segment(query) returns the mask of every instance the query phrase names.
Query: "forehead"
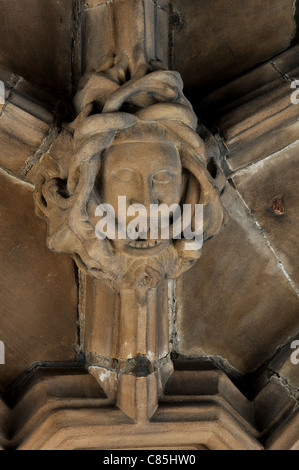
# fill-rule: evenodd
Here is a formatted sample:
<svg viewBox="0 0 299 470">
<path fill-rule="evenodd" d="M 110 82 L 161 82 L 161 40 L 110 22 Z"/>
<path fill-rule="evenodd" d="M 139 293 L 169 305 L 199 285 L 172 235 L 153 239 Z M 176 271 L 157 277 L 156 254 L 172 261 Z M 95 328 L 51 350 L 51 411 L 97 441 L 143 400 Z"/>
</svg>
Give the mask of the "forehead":
<svg viewBox="0 0 299 470">
<path fill-rule="evenodd" d="M 141 172 L 150 172 L 162 168 L 169 168 L 176 169 L 181 166 L 179 153 L 175 145 L 170 143 L 159 143 L 133 142 L 131 143 L 122 143 L 111 146 L 105 153 L 103 162 L 104 166 L 104 169 L 110 170 L 120 168 L 130 168 L 135 169 Z"/>
</svg>

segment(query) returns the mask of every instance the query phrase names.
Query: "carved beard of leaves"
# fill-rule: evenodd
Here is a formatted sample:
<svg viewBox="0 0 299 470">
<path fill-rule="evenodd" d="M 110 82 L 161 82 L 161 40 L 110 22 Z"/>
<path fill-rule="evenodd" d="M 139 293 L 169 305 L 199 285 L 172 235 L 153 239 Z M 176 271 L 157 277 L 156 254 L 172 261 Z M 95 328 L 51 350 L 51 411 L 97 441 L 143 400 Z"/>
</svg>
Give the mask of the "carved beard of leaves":
<svg viewBox="0 0 299 470">
<path fill-rule="evenodd" d="M 104 101 L 99 88 L 95 87 L 96 98 L 86 85 L 75 100 L 81 102 L 81 112 L 72 127 L 75 152 L 69 164 L 66 180 L 62 180 L 62 168 L 49 157 L 42 160 L 37 171 L 35 198 L 38 214 L 46 218 L 48 222 L 48 247 L 54 251 L 68 253 L 73 256 L 79 268 L 95 278 L 104 279 L 114 286 L 127 285 L 143 288 L 154 287 L 164 278 L 175 278 L 194 264 L 200 255 L 199 251 L 184 251 L 184 240 L 171 241 L 161 253 L 146 257 L 134 257 L 116 251 L 109 240 L 100 240 L 96 237 L 94 217 L 96 208 L 99 203 L 95 190 L 101 167 L 103 153 L 114 143 L 141 142 L 171 143 L 175 145 L 179 153 L 182 167 L 188 176 L 186 196 L 183 204 L 204 204 L 204 240 L 216 235 L 223 226 L 225 215 L 218 193 L 205 166 L 204 143 L 194 131 L 197 120 L 191 106 L 182 93 L 182 81 L 176 72 L 159 71 L 118 87 L 105 101 L 102 113 L 91 115 L 91 103 Z M 136 112 L 130 113 L 121 111 L 125 103 L 134 104 Z M 100 81 L 104 79 L 102 75 L 96 78 Z"/>
</svg>

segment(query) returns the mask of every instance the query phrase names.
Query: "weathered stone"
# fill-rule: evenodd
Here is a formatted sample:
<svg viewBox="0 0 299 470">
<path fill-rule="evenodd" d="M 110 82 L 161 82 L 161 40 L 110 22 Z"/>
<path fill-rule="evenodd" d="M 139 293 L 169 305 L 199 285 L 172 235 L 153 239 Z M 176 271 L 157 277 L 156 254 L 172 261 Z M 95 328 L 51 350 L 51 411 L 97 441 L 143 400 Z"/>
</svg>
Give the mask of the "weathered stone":
<svg viewBox="0 0 299 470">
<path fill-rule="evenodd" d="M 294 0 L 215 1 L 206 9 L 206 1 L 152 0 L 47 0 L 24 0 L 24 15 L 17 11 L 3 22 L 4 55 L 0 44 L 0 62 L 27 76 L 51 89 L 53 98 L 12 73 L 0 69 L 0 80 L 4 79 L 6 101 L 0 112 L 1 164 L 8 170 L 0 170 L 0 208 L 3 224 L 0 240 L 0 260 L 4 266 L 0 281 L 3 288 L 0 339 L 0 363 L 4 362 L 1 348 L 5 341 L 6 364 L 1 366 L 0 392 L 5 391 L 0 402 L 0 449 L 154 449 L 158 450 L 249 449 L 298 448 L 298 375 L 295 363 L 290 366 L 290 339 L 298 328 L 299 294 L 295 287 L 297 262 L 292 263 L 292 254 L 297 253 L 296 176 L 295 152 L 280 159 L 274 153 L 298 139 L 298 108 L 291 103 L 291 83 L 298 71 L 298 46 L 269 61 L 273 54 L 288 47 L 295 33 Z M 148 219 L 140 228 L 140 240 L 98 240 L 102 229 L 95 211 L 101 202 L 110 203 L 118 225 L 120 217 L 117 196 L 126 196 L 129 203 L 142 203 L 147 211 L 151 202 L 204 204 L 204 248 L 187 249 L 193 241 L 170 236 L 168 241 L 148 239 Z M 46 231 L 33 215 L 32 186 L 22 180 L 34 184 L 37 212 L 48 220 L 48 247 L 72 255 L 80 269 L 78 275 L 79 309 L 73 265 L 65 256 L 47 253 L 41 244 L 45 243 Z M 198 125 L 196 116 L 184 93 L 179 73 L 166 70 L 168 60 L 184 73 L 191 100 L 218 135 L 214 139 L 203 125 Z M 201 101 L 197 99 L 209 89 L 265 59 L 269 62 L 243 75 Z M 215 239 L 227 219 L 220 194 L 231 216 L 226 229 Z M 72 111 L 69 93 L 75 90 L 83 72 Z M 15 9 L 16 0 L 10 0 L 3 9 L 5 14 Z M 175 279 L 202 259 L 175 287 Z M 25 40 L 14 54 L 11 52 L 19 37 Z M 269 191 L 270 197 L 266 217 L 262 209 Z M 41 362 L 48 366 L 40 372 L 37 365 Z M 288 243 L 287 220 L 292 226 Z M 254 206 L 256 220 L 247 209 Z M 250 164 L 249 173 L 238 170 Z M 167 215 L 172 229 L 175 222 Z M 264 193 L 257 185 L 266 185 Z M 284 174 L 279 180 L 279 166 Z"/>
<path fill-rule="evenodd" d="M 115 39 L 114 34 L 113 11 L 114 7 L 112 3 L 106 4 L 107 2 L 94 0 L 86 2 L 85 16 L 85 26 L 82 32 L 82 41 L 84 54 L 83 59 L 83 70 L 97 70 L 101 64 L 112 59 L 113 52 L 115 51 Z M 104 24 L 106 27 L 99 31 L 98 24 Z"/>
<path fill-rule="evenodd" d="M 299 248 L 298 243 L 299 221 L 298 183 L 299 175 L 299 161 L 298 157 L 299 145 L 298 141 L 289 147 L 235 175 L 233 181 L 245 202 L 260 225 L 276 254 L 290 277 L 299 289 Z"/>
<path fill-rule="evenodd" d="M 0 48 L 0 61 L 2 66 L 24 77 L 31 82 L 46 88 L 55 93 L 62 94 L 71 90 L 72 26 L 72 0 L 57 1 L 53 0 L 24 0 L 21 5 L 19 0 L 13 0 L 9 2 L 2 0 L 0 4 L 1 13 Z"/>
<path fill-rule="evenodd" d="M 299 70 L 298 61 L 299 45 L 297 45 L 274 58 L 272 62 L 277 69 L 281 74 L 285 74 L 290 81 L 294 79 L 299 80 Z"/>
<path fill-rule="evenodd" d="M 178 285 L 176 297 L 178 306 L 176 323 L 177 323 L 178 340 L 177 351 L 182 355 L 195 357 L 204 355 L 220 357 L 241 372 L 252 372 L 280 346 L 299 325 L 299 299 L 279 267 L 277 260 L 239 198 L 229 186 L 225 190 L 222 200 L 229 213 L 230 221 L 221 234 L 203 247 L 203 253 L 199 263 L 177 281 Z"/>
<path fill-rule="evenodd" d="M 165 277 L 176 278 L 193 264 L 200 256 L 201 242 L 197 245 L 183 234 L 182 213 L 179 218 L 181 230 L 174 237 L 175 225 L 169 212 L 168 219 L 171 233 L 166 238 L 161 235 L 161 221 L 158 228 L 160 232 L 153 240 L 149 225 L 151 204 L 178 205 L 189 204 L 192 209 L 192 223 L 195 227 L 195 204 L 201 204 L 205 213 L 202 229 L 197 227 L 197 234 L 206 240 L 217 234 L 225 223 L 226 215 L 221 204 L 218 191 L 207 170 L 207 156 L 206 145 L 196 132 L 197 119 L 190 104 L 183 94 L 183 86 L 179 73 L 160 70 L 148 73 L 145 67 L 146 52 L 141 50 L 139 58 L 134 66 L 137 77 L 122 84 L 121 77 L 132 64 L 131 56 L 118 62 L 105 72 L 88 74 L 82 81 L 74 101 L 79 117 L 69 126 L 70 135 L 64 134 L 53 145 L 49 152 L 49 158 L 42 158 L 34 170 L 36 190 L 35 199 L 39 214 L 48 220 L 48 245 L 54 250 L 72 254 L 79 268 L 94 278 L 107 280 L 114 288 L 147 288 L 157 286 Z M 140 226 L 133 239 L 127 230 L 135 215 L 125 216 L 130 205 L 142 204 L 146 213 L 146 228 Z M 115 233 L 107 237 L 101 232 L 102 214 L 96 210 L 103 203 L 112 207 L 114 220 L 109 222 L 109 226 Z M 69 169 L 63 152 L 59 154 L 57 144 L 60 139 L 65 139 L 65 149 L 73 139 L 73 153 L 67 153 Z M 118 237 L 117 233 L 123 218 L 127 218 L 124 229 L 126 235 Z M 125 209 L 118 211 L 119 196 L 126 199 Z M 133 106 L 126 112 L 122 111 L 123 104 L 130 102 Z M 102 108 L 102 112 L 92 113 L 92 108 L 97 105 Z M 118 81 L 112 79 L 113 74 L 120 75 Z M 135 48 L 131 44 L 132 55 Z M 59 157 L 63 160 L 60 166 Z"/>
<path fill-rule="evenodd" d="M 225 85 L 204 96 L 201 102 L 204 112 L 210 115 L 215 119 L 227 114 L 240 106 L 248 104 L 251 100 L 258 98 L 263 101 L 263 95 L 270 92 L 276 88 L 284 84 L 285 80 L 273 66 L 271 63 L 267 62 L 243 74 L 239 77 L 232 80 Z M 229 127 L 223 118 L 224 131 Z M 260 101 L 256 100 L 258 106 L 261 108 Z"/>
<path fill-rule="evenodd" d="M 0 136 L 1 142 L 0 165 L 7 169 L 17 172 L 21 171 L 26 165 L 28 159 L 34 155 L 42 145 L 44 140 L 49 133 L 51 127 L 46 122 L 22 109 L 27 101 L 15 98 L 17 105 L 11 102 L 7 103 L 0 117 Z M 38 106 L 33 106 L 35 112 L 44 118 L 45 116 L 43 109 Z"/>
<path fill-rule="evenodd" d="M 6 420 L 10 422 L 10 428 L 12 431 L 6 443 L 8 448 L 16 448 L 26 439 L 33 429 L 41 423 L 49 414 L 57 409 L 81 409 L 83 402 L 85 407 L 95 408 L 103 406 L 103 403 L 107 403 L 107 398 L 103 391 L 92 377 L 83 369 L 76 368 L 72 370 L 65 368 L 39 368 L 18 391 L 17 400 L 15 395 L 10 401 L 12 410 L 6 414 Z"/>
<path fill-rule="evenodd" d="M 297 363 L 299 359 L 299 352 L 297 352 L 299 347 L 299 335 L 297 335 L 286 345 L 273 361 L 269 364 L 268 368 L 271 372 L 276 374 L 284 383 L 286 388 L 289 387 L 289 391 L 293 390 L 294 395 L 297 389 L 299 391 L 299 364 Z"/>
<path fill-rule="evenodd" d="M 293 83 L 299 71 L 296 67 L 296 57 L 298 57 L 298 47 L 296 46 L 271 61 L 252 70 L 205 97 L 202 102 L 203 109 L 216 124 L 222 137 L 227 150 L 227 165 L 232 172 L 262 159 L 286 147 L 297 140 L 299 127 L 299 106 L 295 104 L 292 98 L 295 91 Z"/>
<path fill-rule="evenodd" d="M 253 2 L 249 0 L 243 0 L 241 4 L 238 0 L 216 0 L 207 8 L 206 0 L 172 0 L 172 6 L 177 12 L 173 19 L 174 37 L 174 46 L 173 50 L 174 68 L 181 71 L 186 88 L 215 87 L 220 84 L 261 62 L 265 61 L 287 48 L 288 48 L 295 34 L 294 7 L 294 0 L 257 0 Z"/>
<path fill-rule="evenodd" d="M 19 432 L 11 439 L 10 444 L 19 445 L 18 449 L 66 449 L 111 449 L 134 450 L 147 449 L 171 449 L 184 450 L 189 448 L 199 450 L 203 448 L 212 450 L 239 449 L 261 450 L 263 446 L 257 441 L 258 433 L 252 424 L 252 407 L 249 401 L 240 393 L 223 373 L 214 371 L 204 373 L 201 377 L 199 372 L 195 372 L 196 382 L 193 386 L 194 395 L 190 396 L 170 394 L 161 400 L 159 408 L 150 421 L 142 421 L 137 424 L 120 410 L 112 406 L 111 401 L 104 396 L 101 391 L 97 392 L 91 380 L 75 371 L 71 374 L 63 371 L 54 376 L 50 372 L 42 371 L 27 387 L 22 399 L 12 411 L 15 427 Z M 133 387 L 128 387 L 127 400 L 133 402 L 138 399 L 141 406 L 140 394 L 149 394 L 154 399 L 151 388 L 146 386 L 144 378 L 136 379 L 127 375 L 127 382 L 133 381 Z M 172 390 L 178 389 L 178 384 L 185 380 L 192 373 L 177 372 L 172 383 Z M 233 407 L 230 403 L 233 396 L 237 400 Z M 144 410 L 140 405 L 140 412 L 144 415 Z"/>
<path fill-rule="evenodd" d="M 299 420 L 299 409 L 297 408 L 296 412 L 291 415 L 286 421 L 281 424 L 278 428 L 268 439 L 266 443 L 266 449 L 269 450 L 286 450 L 284 449 L 293 450 L 299 450 L 299 440 L 298 436 Z"/>
<path fill-rule="evenodd" d="M 296 400 L 289 392 L 285 386 L 275 377 L 272 377 L 260 393 L 254 398 L 254 404 L 256 423 L 259 430 L 263 431 L 264 434 L 268 433 L 288 415 L 292 412 L 296 405 Z"/>
<path fill-rule="evenodd" d="M 152 0 L 148 0 L 141 2 L 134 0 L 119 0 L 112 2 L 92 0 L 85 3 L 85 11 L 84 16 L 85 25 L 82 35 L 82 39 L 84 54 L 83 71 L 100 70 L 104 70 L 113 65 L 115 60 L 119 58 L 123 59 L 126 55 L 130 55 L 129 50 L 132 44 L 137 43 L 142 46 L 136 48 L 133 52 L 135 60 L 143 46 L 145 47 L 147 54 L 149 60 L 160 61 L 166 65 L 168 62 L 168 3 L 164 1 L 153 2 Z M 139 23 L 130 30 L 130 34 L 124 33 L 126 26 L 134 16 L 138 17 Z M 131 68 L 133 64 L 131 60 L 131 65 L 128 63 L 128 73 L 132 72 Z M 99 29 L 98 24 L 105 24 L 105 28 Z M 143 19 L 146 23 L 144 31 L 142 23 Z"/>
<path fill-rule="evenodd" d="M 299 110 L 299 106 L 293 104 L 291 100 L 291 94 L 292 92 L 289 81 L 279 76 L 269 84 L 260 88 L 255 92 L 243 95 L 234 103 L 236 107 L 223 113 L 217 120 L 217 123 L 227 149 L 227 163 L 230 169 L 234 171 L 262 159 L 283 148 L 289 145 L 297 139 L 299 126 L 298 122 Z M 266 66 L 263 66 L 263 72 L 267 71 Z M 238 89 L 238 81 L 236 81 L 236 89 Z"/>
<path fill-rule="evenodd" d="M 0 319 L 1 317 L 0 340 L 5 343 L 6 365 L 1 365 L 0 390 L 3 391 L 17 379 L 30 365 L 41 362 L 76 362 L 75 346 L 78 340 L 76 327 L 77 293 L 75 275 L 73 263 L 68 257 L 51 253 L 46 247 L 46 228 L 43 222 L 34 215 L 33 188 L 1 172 L 0 197 L 1 205 L 0 209 L 1 217 L 0 248 L 1 270 L 0 276 L 1 302 Z"/>
</svg>

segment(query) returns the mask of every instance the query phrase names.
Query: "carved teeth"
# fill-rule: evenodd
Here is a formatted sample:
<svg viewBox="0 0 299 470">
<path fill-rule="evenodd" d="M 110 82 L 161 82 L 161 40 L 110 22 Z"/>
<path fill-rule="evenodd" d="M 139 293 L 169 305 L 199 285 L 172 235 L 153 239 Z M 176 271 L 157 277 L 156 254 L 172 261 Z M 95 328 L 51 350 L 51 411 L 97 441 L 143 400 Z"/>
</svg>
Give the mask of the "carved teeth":
<svg viewBox="0 0 299 470">
<path fill-rule="evenodd" d="M 138 241 L 131 241 L 127 244 L 131 247 L 134 248 L 142 249 L 147 248 L 151 248 L 159 245 L 163 242 L 162 241 L 154 240 L 140 241 L 140 240 Z"/>
</svg>

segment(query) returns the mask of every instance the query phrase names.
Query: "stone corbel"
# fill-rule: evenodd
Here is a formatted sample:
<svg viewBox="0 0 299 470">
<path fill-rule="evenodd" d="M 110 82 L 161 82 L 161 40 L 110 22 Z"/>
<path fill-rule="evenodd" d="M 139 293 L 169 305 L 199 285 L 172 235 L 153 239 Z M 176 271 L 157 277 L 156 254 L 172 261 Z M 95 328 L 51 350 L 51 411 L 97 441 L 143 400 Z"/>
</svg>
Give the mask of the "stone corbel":
<svg viewBox="0 0 299 470">
<path fill-rule="evenodd" d="M 147 209 L 150 203 L 190 204 L 194 212 L 195 204 L 202 204 L 204 208 L 203 241 L 218 234 L 224 226 L 226 215 L 221 203 L 219 193 L 207 169 L 209 149 L 197 132 L 197 118 L 191 105 L 184 95 L 182 80 L 178 72 L 170 71 L 157 55 L 157 8 L 166 9 L 157 2 L 136 0 L 118 1 L 103 5 L 116 30 L 108 52 L 95 70 L 86 70 L 74 100 L 77 117 L 72 123 L 66 124 L 57 141 L 34 169 L 36 212 L 48 221 L 48 246 L 51 250 L 71 254 L 80 271 L 81 290 L 81 319 L 82 351 L 86 356 L 89 369 L 108 395 L 127 416 L 136 421 L 148 421 L 156 411 L 166 383 L 173 370 L 169 351 L 167 279 L 175 279 L 192 266 L 200 257 L 201 249 L 188 250 L 189 240 L 158 240 L 153 246 L 140 241 L 132 245 L 130 240 L 118 241 L 98 239 L 96 232 L 98 219 L 95 214 L 99 204 L 110 203 L 118 216 L 115 201 L 118 196 L 126 196 L 128 201 L 142 203 Z"/>
</svg>

